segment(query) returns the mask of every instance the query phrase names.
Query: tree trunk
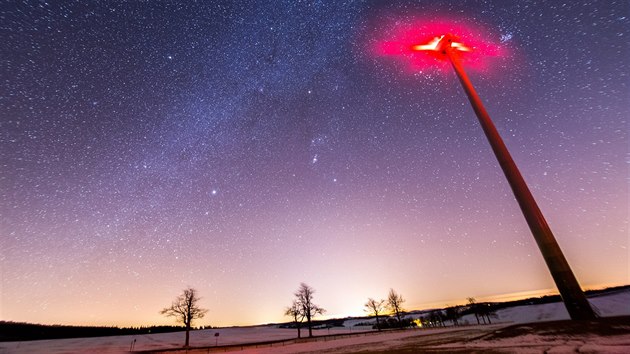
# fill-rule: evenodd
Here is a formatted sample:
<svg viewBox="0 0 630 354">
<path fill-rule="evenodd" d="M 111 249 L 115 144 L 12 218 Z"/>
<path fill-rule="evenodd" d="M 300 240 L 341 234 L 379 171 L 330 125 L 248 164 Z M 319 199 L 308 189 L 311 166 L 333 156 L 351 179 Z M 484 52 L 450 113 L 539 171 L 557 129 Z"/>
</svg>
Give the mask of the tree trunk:
<svg viewBox="0 0 630 354">
<path fill-rule="evenodd" d="M 377 314 L 376 316 L 376 322 L 377 330 L 380 331 L 381 331 L 379 320 L 379 316 Z"/>
<path fill-rule="evenodd" d="M 308 313 L 307 315 L 307 321 L 309 332 L 309 337 L 310 337 L 314 336 L 312 334 L 312 330 L 311 317 Z"/>
<path fill-rule="evenodd" d="M 185 347 L 189 347 L 189 333 L 190 327 L 187 326 L 186 329 L 185 343 Z"/>
</svg>

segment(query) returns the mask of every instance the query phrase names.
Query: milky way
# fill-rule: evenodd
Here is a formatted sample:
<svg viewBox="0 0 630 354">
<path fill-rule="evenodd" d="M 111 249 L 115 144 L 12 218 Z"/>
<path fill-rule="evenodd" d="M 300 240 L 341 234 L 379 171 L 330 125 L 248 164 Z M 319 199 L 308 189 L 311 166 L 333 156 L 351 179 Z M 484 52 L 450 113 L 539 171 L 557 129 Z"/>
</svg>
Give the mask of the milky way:
<svg viewBox="0 0 630 354">
<path fill-rule="evenodd" d="M 625 1 L 539 1 L 273 2 L 261 1 L 65 2 L 24 1 L 1 4 L 2 88 L 0 92 L 1 220 L 1 319 L 25 322 L 124 325 L 171 323 L 157 312 L 188 285 L 198 288 L 209 313 L 203 324 L 226 325 L 282 321 L 283 309 L 302 280 L 316 289 L 316 302 L 332 316 L 361 315 L 365 299 L 384 297 L 394 287 L 407 299 L 406 308 L 454 304 L 469 296 L 480 298 L 554 288 L 553 282 L 494 156 L 453 73 L 434 70 L 411 70 L 390 58 L 372 55 L 373 45 L 397 25 L 441 17 L 482 28 L 508 54 L 469 74 L 522 172 L 583 287 L 628 283 L 628 121 L 630 114 L 628 76 L 630 5 Z"/>
</svg>

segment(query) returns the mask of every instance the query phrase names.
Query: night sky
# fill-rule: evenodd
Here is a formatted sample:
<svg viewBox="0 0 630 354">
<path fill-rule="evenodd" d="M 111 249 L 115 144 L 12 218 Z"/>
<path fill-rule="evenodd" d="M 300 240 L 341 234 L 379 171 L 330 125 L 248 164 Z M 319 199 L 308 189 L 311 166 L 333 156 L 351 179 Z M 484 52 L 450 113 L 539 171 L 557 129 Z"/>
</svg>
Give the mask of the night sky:
<svg viewBox="0 0 630 354">
<path fill-rule="evenodd" d="M 198 325 L 241 325 L 290 320 L 283 315 L 301 281 L 315 288 L 315 303 L 328 310 L 327 316 L 362 315 L 367 297 L 383 298 L 392 287 L 404 296 L 407 310 L 464 303 L 467 296 L 483 300 L 554 289 L 554 284 L 509 187 L 454 73 L 439 66 L 416 68 L 398 57 L 379 55 L 374 48 L 402 28 L 438 18 L 484 32 L 484 40 L 501 49 L 468 72 L 538 202 L 581 285 L 586 288 L 629 283 L 628 218 L 628 153 L 630 4 L 626 1 L 237 1 L 3 1 L 1 5 L 0 174 L 0 319 L 51 324 L 142 325 L 175 323 L 157 313 L 188 286 L 197 288 L 209 313 Z"/>
</svg>

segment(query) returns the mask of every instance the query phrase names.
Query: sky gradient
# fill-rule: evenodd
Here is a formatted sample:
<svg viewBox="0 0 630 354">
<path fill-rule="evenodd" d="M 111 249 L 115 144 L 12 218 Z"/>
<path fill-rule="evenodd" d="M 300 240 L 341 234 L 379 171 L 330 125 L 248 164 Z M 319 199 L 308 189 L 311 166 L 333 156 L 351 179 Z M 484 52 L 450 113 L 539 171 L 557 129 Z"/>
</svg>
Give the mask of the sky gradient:
<svg viewBox="0 0 630 354">
<path fill-rule="evenodd" d="M 482 299 L 550 289 L 555 287 L 517 204 L 454 73 L 437 66 L 414 66 L 373 50 L 401 28 L 437 18 L 480 31 L 501 52 L 466 69 L 583 287 L 629 283 L 628 219 L 629 9 L 628 1 L 518 1 L 367 1 L 203 2 L 27 1 L 2 3 L 2 87 L 0 93 L 0 193 L 0 319 L 51 324 L 145 325 L 174 323 L 158 313 L 188 286 L 197 288 L 209 313 L 198 325 L 224 326 L 289 321 L 283 315 L 301 281 L 316 289 L 315 302 L 333 316 L 362 315 L 367 297 L 384 298 L 391 287 L 403 295 L 407 309 L 458 304 L 471 296 Z"/>
</svg>

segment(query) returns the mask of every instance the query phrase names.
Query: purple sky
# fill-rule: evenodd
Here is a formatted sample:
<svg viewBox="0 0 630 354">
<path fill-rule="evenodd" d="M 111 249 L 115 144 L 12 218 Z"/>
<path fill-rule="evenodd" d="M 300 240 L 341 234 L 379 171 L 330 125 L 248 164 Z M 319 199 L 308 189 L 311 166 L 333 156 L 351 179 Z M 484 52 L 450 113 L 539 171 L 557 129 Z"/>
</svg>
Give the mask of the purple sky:
<svg viewBox="0 0 630 354">
<path fill-rule="evenodd" d="M 483 299 L 555 288 L 553 282 L 500 168 L 453 73 L 428 69 L 411 73 L 389 59 L 368 54 L 373 34 L 385 35 L 381 24 L 397 16 L 402 24 L 443 16 L 486 29 L 491 40 L 511 54 L 491 61 L 485 72 L 468 72 L 545 215 L 578 279 L 585 288 L 628 283 L 628 119 L 630 115 L 628 76 L 630 6 L 627 1 L 524 1 L 282 2 L 275 4 L 265 1 L 160 2 L 66 1 L 61 3 L 28 1 L 2 4 L 2 87 L 0 91 L 0 193 L 0 320 L 72 324 L 143 325 L 173 323 L 157 313 L 188 285 L 198 289 L 209 312 L 200 325 L 239 325 L 289 320 L 282 315 L 301 281 L 316 288 L 315 301 L 333 316 L 362 315 L 367 297 L 382 298 L 392 287 L 403 295 L 408 309 L 457 304 L 472 296 Z"/>
</svg>

